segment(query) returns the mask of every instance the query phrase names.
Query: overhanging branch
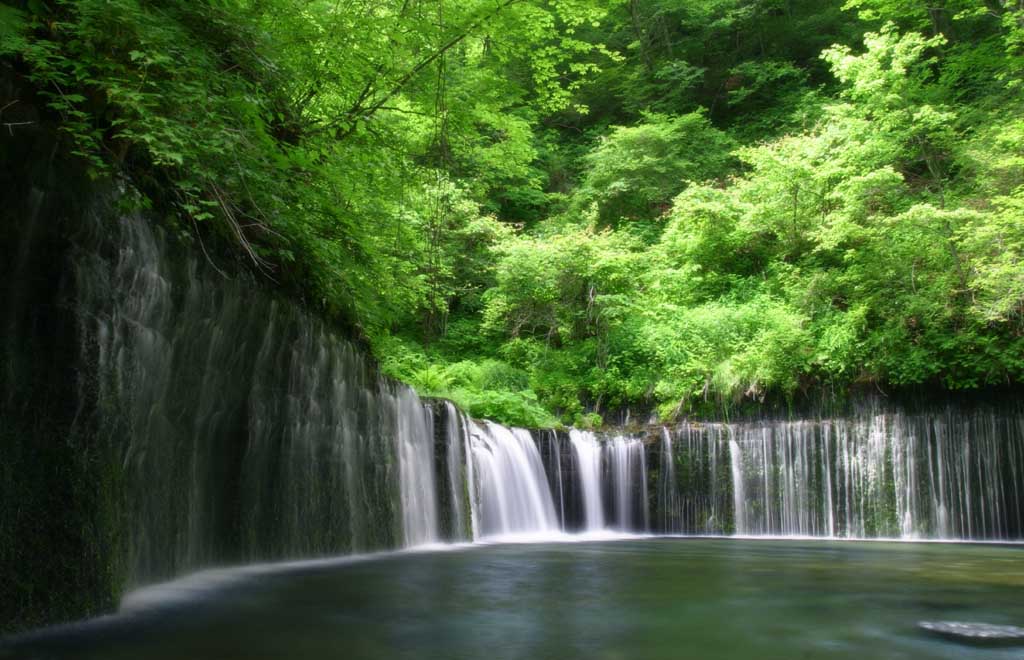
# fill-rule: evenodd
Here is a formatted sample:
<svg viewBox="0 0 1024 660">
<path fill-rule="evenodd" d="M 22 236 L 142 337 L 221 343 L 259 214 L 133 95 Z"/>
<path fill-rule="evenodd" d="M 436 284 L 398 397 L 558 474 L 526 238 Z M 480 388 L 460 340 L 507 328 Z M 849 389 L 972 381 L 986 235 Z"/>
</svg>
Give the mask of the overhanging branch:
<svg viewBox="0 0 1024 660">
<path fill-rule="evenodd" d="M 343 140 L 353 133 L 359 121 L 364 120 L 385 107 L 413 78 L 480 27 L 496 17 L 504 9 L 523 0 L 502 0 L 495 9 L 472 23 L 403 74 L 385 94 L 368 106 L 362 107 L 374 86 L 374 81 L 369 81 L 351 109 L 345 113 L 344 118 L 328 124 L 323 128 L 329 129 L 344 123 L 345 127 L 337 132 L 336 139 Z"/>
</svg>

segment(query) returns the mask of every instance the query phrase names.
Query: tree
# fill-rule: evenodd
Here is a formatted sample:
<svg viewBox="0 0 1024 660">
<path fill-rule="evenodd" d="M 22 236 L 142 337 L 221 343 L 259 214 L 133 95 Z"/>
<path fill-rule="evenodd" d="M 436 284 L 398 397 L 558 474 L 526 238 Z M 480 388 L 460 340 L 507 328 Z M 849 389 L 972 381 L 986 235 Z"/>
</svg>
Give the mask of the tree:
<svg viewBox="0 0 1024 660">
<path fill-rule="evenodd" d="M 646 115 L 644 123 L 629 127 L 615 127 L 584 160 L 586 174 L 575 197 L 574 211 L 581 214 L 592 204 L 596 209 L 598 221 L 602 226 L 617 226 L 621 221 L 653 219 L 666 211 L 672 198 L 690 181 L 702 181 L 723 176 L 730 164 L 731 141 L 721 132 L 713 127 L 702 112 L 674 117 L 654 114 Z"/>
</svg>

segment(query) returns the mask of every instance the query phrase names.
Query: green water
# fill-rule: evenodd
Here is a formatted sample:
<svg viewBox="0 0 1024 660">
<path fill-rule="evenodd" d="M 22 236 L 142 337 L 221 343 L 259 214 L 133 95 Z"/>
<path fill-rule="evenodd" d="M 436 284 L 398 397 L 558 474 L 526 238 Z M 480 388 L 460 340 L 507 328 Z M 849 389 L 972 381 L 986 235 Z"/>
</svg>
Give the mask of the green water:
<svg viewBox="0 0 1024 660">
<path fill-rule="evenodd" d="M 257 576 L 211 592 L 199 592 L 190 600 L 13 641 L 0 656 L 18 658 L 254 660 L 275 659 L 543 659 L 634 660 L 734 658 L 1024 658 L 1024 648 L 977 648 L 930 637 L 916 628 L 920 620 L 958 620 L 1024 625 L 1024 548 L 1012 546 L 857 542 L 701 539 L 650 539 L 613 542 L 488 546 L 430 553 L 400 554 L 370 561 L 310 566 Z"/>
</svg>

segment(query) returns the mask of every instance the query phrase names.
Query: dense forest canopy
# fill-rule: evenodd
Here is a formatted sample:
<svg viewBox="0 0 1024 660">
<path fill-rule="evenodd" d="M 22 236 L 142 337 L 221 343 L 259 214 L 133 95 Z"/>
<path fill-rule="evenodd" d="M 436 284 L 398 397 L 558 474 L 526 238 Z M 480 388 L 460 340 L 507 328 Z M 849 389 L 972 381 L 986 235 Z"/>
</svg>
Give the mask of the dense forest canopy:
<svg viewBox="0 0 1024 660">
<path fill-rule="evenodd" d="M 1024 3 L 1020 0 L 182 0 L 6 0 L 0 7 L 0 52 L 7 74 L 30 82 L 36 96 L 1 103 L 6 132 L 25 130 L 18 112 L 32 103 L 43 108 L 93 175 L 130 180 L 134 203 L 166 218 L 171 228 L 217 261 L 232 253 L 274 284 L 365 334 L 386 371 L 430 395 L 450 397 L 472 414 L 522 425 L 600 425 L 603 413 L 627 406 L 672 418 L 711 403 L 720 406 L 867 383 L 972 388 L 1024 381 Z"/>
</svg>

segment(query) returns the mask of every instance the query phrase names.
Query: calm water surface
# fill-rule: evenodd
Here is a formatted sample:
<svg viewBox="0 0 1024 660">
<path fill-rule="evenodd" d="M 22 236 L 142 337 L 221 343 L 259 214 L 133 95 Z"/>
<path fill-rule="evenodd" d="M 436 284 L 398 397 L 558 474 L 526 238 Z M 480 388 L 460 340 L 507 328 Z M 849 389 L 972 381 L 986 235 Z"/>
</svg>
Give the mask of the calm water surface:
<svg viewBox="0 0 1024 660">
<path fill-rule="evenodd" d="M 702 539 L 647 539 L 598 543 L 480 546 L 454 551 L 394 555 L 370 561 L 310 567 L 257 576 L 177 605 L 148 609 L 10 640 L 0 652 L 2 658 L 137 660 L 401 659 L 479 660 L 584 658 L 588 660 L 871 658 L 1024 658 L 1024 648 L 979 649 L 933 638 L 917 630 L 919 620 L 948 619 L 1024 625 L 1024 548 L 1008 546 L 855 542 Z"/>
</svg>

